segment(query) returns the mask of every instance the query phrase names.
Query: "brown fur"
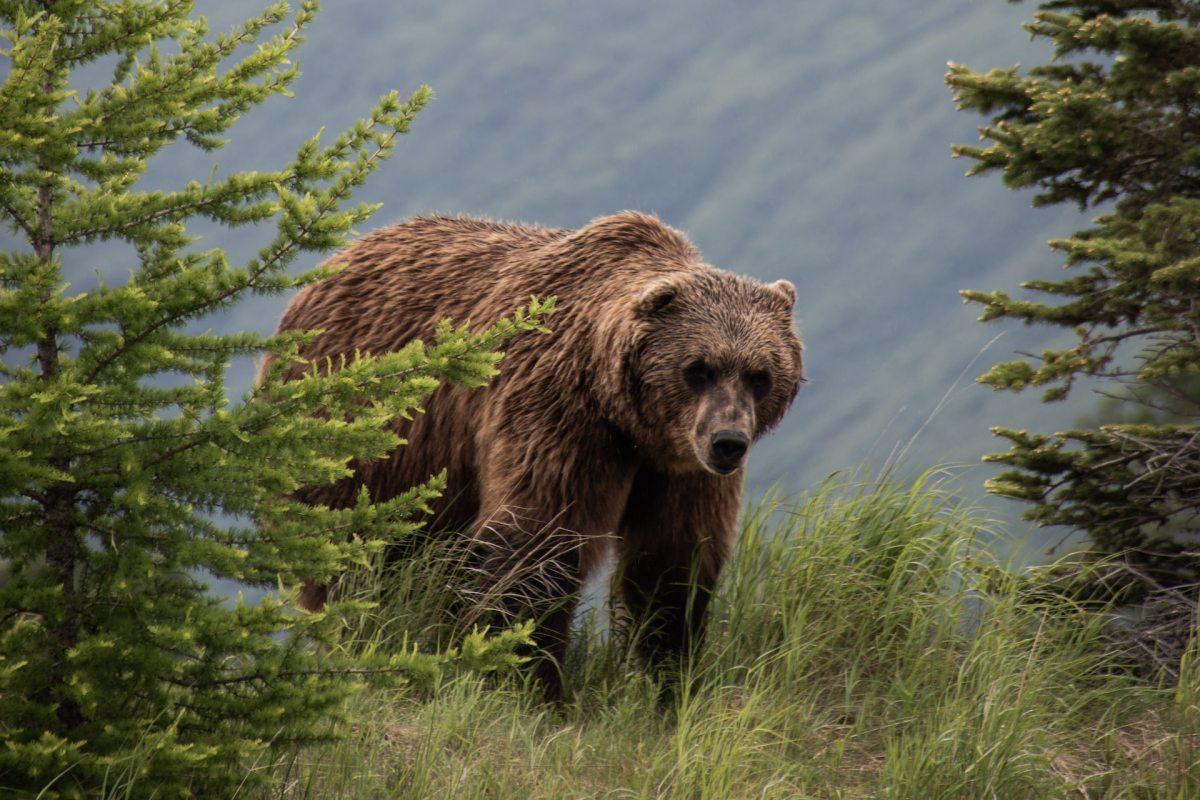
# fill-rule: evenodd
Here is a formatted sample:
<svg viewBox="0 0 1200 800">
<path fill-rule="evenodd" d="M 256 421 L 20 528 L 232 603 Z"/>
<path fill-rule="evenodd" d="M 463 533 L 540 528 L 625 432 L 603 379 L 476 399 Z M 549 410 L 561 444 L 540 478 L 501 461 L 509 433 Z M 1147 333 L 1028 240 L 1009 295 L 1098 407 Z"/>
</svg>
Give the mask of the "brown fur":
<svg viewBox="0 0 1200 800">
<path fill-rule="evenodd" d="M 651 662 L 678 655 L 702 632 L 703 604 L 734 542 L 742 481 L 737 471 L 739 440 L 754 441 L 781 419 L 802 380 L 801 346 L 790 317 L 796 291 L 785 280 L 768 285 L 709 267 L 681 233 L 648 216 L 625 211 L 572 231 L 449 217 L 419 218 L 369 234 L 334 257 L 345 269 L 295 296 L 279 328 L 324 330 L 303 356 L 311 359 L 393 351 L 415 338 L 431 339 L 438 320 L 446 318 L 485 327 L 524 304 L 531 295 L 558 297 L 551 336 L 527 335 L 509 343 L 499 376 L 484 389 L 439 388 L 426 402 L 426 412 L 398 426 L 408 443 L 384 460 L 360 466 L 354 479 L 307 494 L 310 501 L 336 506 L 352 503 L 361 485 L 382 501 L 445 468 L 449 483 L 435 515 L 439 529 L 469 531 L 493 554 L 485 569 L 501 570 L 514 554 L 555 560 L 550 583 L 525 595 L 555 600 L 538 630 L 539 644 L 550 657 L 540 672 L 551 695 L 559 688 L 557 671 L 579 587 L 615 533 L 623 599 L 633 615 L 655 619 L 641 645 Z M 304 590 L 309 608 L 324 603 L 323 586 Z M 567 531 L 584 545 L 563 549 L 555 544 Z M 732 441 L 718 454 L 720 436 Z"/>
</svg>

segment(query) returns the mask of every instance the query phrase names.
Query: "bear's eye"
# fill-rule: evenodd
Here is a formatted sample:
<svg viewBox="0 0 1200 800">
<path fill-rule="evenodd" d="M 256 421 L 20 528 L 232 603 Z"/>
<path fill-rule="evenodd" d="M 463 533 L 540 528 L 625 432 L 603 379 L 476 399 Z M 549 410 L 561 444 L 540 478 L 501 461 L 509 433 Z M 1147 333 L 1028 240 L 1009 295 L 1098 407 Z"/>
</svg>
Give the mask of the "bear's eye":
<svg viewBox="0 0 1200 800">
<path fill-rule="evenodd" d="M 762 400 L 770 391 L 772 382 L 770 373 L 760 370 L 748 372 L 745 377 L 746 384 L 750 389 L 756 400 Z"/>
<path fill-rule="evenodd" d="M 686 366 L 683 371 L 684 382 L 694 391 L 700 392 L 715 380 L 716 373 L 712 366 L 702 359 L 697 359 Z"/>
</svg>

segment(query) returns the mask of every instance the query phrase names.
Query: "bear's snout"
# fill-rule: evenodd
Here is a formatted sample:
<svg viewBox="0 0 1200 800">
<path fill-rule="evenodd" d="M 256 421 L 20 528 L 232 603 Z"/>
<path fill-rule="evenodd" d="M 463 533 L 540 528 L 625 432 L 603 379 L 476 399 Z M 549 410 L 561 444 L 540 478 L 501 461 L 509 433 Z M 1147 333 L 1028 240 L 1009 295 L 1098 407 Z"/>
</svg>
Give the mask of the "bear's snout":
<svg viewBox="0 0 1200 800">
<path fill-rule="evenodd" d="M 710 443 L 709 464 L 715 471 L 721 474 L 729 474 L 735 471 L 741 466 L 743 458 L 748 450 L 750 443 L 749 437 L 743 433 L 733 430 L 719 430 L 712 435 Z"/>
<path fill-rule="evenodd" d="M 718 373 L 708 386 L 701 391 L 696 410 L 696 422 L 692 432 L 692 448 L 696 459 L 705 471 L 722 476 L 730 475 L 740 469 L 744 464 L 755 433 L 755 404 L 752 391 L 737 375 L 736 370 L 726 370 L 724 374 Z"/>
</svg>

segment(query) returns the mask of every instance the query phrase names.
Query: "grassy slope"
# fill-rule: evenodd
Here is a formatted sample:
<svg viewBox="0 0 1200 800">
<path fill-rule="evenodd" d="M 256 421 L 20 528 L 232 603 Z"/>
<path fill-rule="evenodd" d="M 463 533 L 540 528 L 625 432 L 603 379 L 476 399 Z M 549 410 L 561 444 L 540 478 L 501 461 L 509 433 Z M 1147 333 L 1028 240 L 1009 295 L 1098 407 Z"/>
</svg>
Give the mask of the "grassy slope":
<svg viewBox="0 0 1200 800">
<path fill-rule="evenodd" d="M 1200 669 L 1194 656 L 1182 687 L 1167 691 L 1136 683 L 1106 661 L 1095 641 L 1098 618 L 1073 609 L 1021 606 L 1010 589 L 983 596 L 976 568 L 978 524 L 938 489 L 920 483 L 909 488 L 824 489 L 796 504 L 770 503 L 750 514 L 737 556 L 721 587 L 712 635 L 694 671 L 696 688 L 666 710 L 659 708 L 655 687 L 626 657 L 620 641 L 582 636 L 569 669 L 575 697 L 562 715 L 539 705 L 515 679 L 487 686 L 471 676 L 452 679 L 431 695 L 374 693 L 357 699 L 351 710 L 355 730 L 348 742 L 293 755 L 274 768 L 281 798 L 694 798 L 1045 798 L 1192 798 L 1200 796 Z M 410 566 L 394 577 L 400 592 L 375 621 L 374 644 L 392 647 L 404 634 L 427 639 L 437 603 L 429 591 L 429 571 Z"/>
</svg>

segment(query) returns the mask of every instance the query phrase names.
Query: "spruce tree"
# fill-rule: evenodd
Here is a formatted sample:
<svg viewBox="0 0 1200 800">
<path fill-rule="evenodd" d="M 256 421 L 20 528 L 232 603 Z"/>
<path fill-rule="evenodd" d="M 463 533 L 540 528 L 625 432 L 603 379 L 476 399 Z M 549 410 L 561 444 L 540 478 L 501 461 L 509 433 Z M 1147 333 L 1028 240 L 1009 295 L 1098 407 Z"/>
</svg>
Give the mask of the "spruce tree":
<svg viewBox="0 0 1200 800">
<path fill-rule="evenodd" d="M 290 60 L 314 16 L 316 3 L 304 2 L 294 14 L 280 2 L 224 35 L 211 36 L 188 0 L 15 0 L 0 2 L 0 22 L 10 69 L 0 89 L 0 213 L 20 243 L 0 256 L 0 561 L 0 795 L 24 790 L 40 797 L 141 796 L 229 797 L 256 777 L 247 766 L 271 746 L 288 746 L 339 734 L 338 708 L 346 696 L 372 677 L 429 682 L 449 663 L 486 670 L 512 663 L 528 629 L 469 637 L 455 653 L 356 656 L 336 644 L 345 605 L 314 615 L 293 610 L 290 588 L 364 562 L 418 525 L 417 516 L 442 485 L 438 476 L 394 500 L 334 510 L 291 500 L 297 488 L 341 480 L 353 461 L 383 457 L 399 443 L 388 422 L 411 412 L 442 380 L 478 387 L 495 372 L 502 342 L 519 332 L 539 330 L 552 304 L 539 301 L 484 330 L 443 324 L 434 343 L 415 342 L 396 354 L 317 366 L 299 381 L 278 379 L 312 331 L 271 337 L 199 331 L 197 323 L 247 297 L 283 292 L 318 279 L 337 266 L 296 273 L 293 267 L 342 244 L 375 206 L 349 203 L 352 192 L 378 167 L 430 95 L 424 87 L 404 101 L 392 93 L 351 129 L 325 145 L 315 136 L 282 169 L 209 177 L 165 192 L 138 188 L 149 160 L 173 145 L 215 150 L 241 113 L 287 90 L 298 72 Z M 128 280 L 75 290 L 63 254 L 99 242 L 125 243 Z M 200 248 L 185 225 L 199 217 L 228 226 L 270 226 L 271 240 L 246 263 L 233 263 L 221 248 Z M 224 378 L 231 359 L 271 353 L 276 360 L 266 381 L 232 402 Z M 257 604 L 215 596 L 205 586 L 213 576 L 272 590 Z M 103 89 L 76 88 L 80 69 L 111 65 L 114 74 Z"/>
<path fill-rule="evenodd" d="M 965 299 L 983 305 L 982 320 L 1011 319 L 1073 331 L 1070 346 L 995 365 L 979 380 L 997 389 L 1016 391 L 1042 386 L 1046 402 L 1062 401 L 1077 386 L 1096 388 L 1111 400 L 1099 409 L 1108 419 L 1052 434 L 996 428 L 1011 450 L 986 457 L 1009 468 L 988 483 L 991 491 L 1031 503 L 1027 516 L 1043 525 L 1065 525 L 1086 531 L 1100 552 L 1119 555 L 1152 585 L 1167 586 L 1196 581 L 1200 564 L 1200 379 L 1200 81 L 1200 3 L 1184 0 L 1063 0 L 1043 3 L 1026 26 L 1032 37 L 1053 43 L 1054 61 L 1023 71 L 1014 66 L 982 73 L 951 63 L 947 78 L 959 107 L 989 116 L 978 146 L 957 146 L 954 153 L 976 162 L 967 174 L 999 171 L 1010 188 L 1035 188 L 1034 206 L 1068 203 L 1099 212 L 1091 226 L 1049 245 L 1063 256 L 1069 276 L 1023 282 L 1024 296 L 966 290 Z"/>
</svg>

